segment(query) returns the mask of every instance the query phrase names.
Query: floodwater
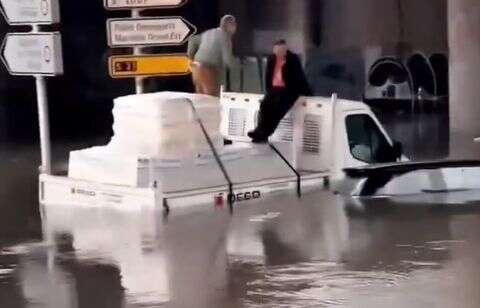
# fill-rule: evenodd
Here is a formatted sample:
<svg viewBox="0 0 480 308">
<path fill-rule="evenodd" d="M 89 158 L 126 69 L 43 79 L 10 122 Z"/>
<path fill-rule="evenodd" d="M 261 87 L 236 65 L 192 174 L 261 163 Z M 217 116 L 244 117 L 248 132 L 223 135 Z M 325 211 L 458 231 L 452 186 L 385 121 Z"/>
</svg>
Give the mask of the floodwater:
<svg viewBox="0 0 480 308">
<path fill-rule="evenodd" d="M 0 308 L 32 307 L 61 308 L 214 307 L 428 307 L 480 307 L 480 202 L 462 203 L 463 199 L 480 200 L 480 193 L 458 193 L 443 196 L 447 203 L 437 194 L 433 200 L 351 200 L 323 190 L 307 194 L 300 199 L 293 195 L 274 196 L 257 202 L 236 204 L 233 215 L 227 210 L 206 206 L 172 212 L 167 216 L 160 210 L 137 208 L 80 208 L 69 205 L 38 207 L 36 183 L 38 155 L 35 145 L 2 144 L 0 155 Z M 445 151 L 442 138 L 432 138 L 441 120 L 434 116 L 428 121 L 422 121 L 421 133 L 413 126 L 390 126 L 389 131 L 412 142 L 405 147 L 422 157 L 436 156 Z M 69 145 L 57 145 L 56 157 L 61 166 Z M 438 139 L 437 152 L 425 147 L 422 138 Z"/>
</svg>

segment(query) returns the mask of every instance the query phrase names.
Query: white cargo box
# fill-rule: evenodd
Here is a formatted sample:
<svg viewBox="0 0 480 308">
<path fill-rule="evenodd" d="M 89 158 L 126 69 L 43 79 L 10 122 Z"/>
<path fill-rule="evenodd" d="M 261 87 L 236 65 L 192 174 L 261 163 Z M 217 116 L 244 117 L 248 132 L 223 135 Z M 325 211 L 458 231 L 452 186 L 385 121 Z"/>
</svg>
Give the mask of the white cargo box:
<svg viewBox="0 0 480 308">
<path fill-rule="evenodd" d="M 307 98 L 301 97 L 291 113 L 294 125 L 293 134 L 293 145 L 295 149 L 296 157 L 296 168 L 303 171 L 307 171 L 320 172 L 329 170 L 332 158 L 332 115 L 333 111 L 331 99 L 318 97 L 311 97 Z"/>
<path fill-rule="evenodd" d="M 330 98 L 314 97 L 301 97 L 287 115 L 283 118 L 274 134 L 269 140 L 273 142 L 285 142 L 290 143 L 295 154 L 292 162 L 298 170 L 312 171 L 319 172 L 328 170 L 331 157 L 330 144 L 332 133 L 332 102 Z M 251 141 L 247 134 L 257 126 L 260 106 L 263 95 L 234 93 L 223 93 L 221 100 L 223 109 L 222 114 L 223 114 L 221 127 L 222 133 L 230 139 L 238 141 Z"/>
<path fill-rule="evenodd" d="M 222 117 L 221 128 L 222 134 L 232 141 L 250 141 L 250 138 L 247 136 L 248 132 L 254 130 L 258 123 L 258 118 L 261 102 L 264 96 L 259 94 L 227 93 L 222 93 L 221 101 L 222 109 Z M 275 133 L 270 139 L 272 141 L 293 141 L 293 119 L 290 111 L 281 122 Z"/>
</svg>

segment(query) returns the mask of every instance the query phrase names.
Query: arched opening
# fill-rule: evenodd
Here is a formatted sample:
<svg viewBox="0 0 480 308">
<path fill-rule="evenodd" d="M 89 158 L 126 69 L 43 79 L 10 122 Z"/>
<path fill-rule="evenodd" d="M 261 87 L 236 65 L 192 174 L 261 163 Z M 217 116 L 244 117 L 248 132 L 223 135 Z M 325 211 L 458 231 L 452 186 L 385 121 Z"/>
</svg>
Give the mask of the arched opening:
<svg viewBox="0 0 480 308">
<path fill-rule="evenodd" d="M 423 54 L 419 53 L 414 53 L 407 61 L 407 67 L 411 74 L 413 83 L 413 89 L 415 94 L 418 94 L 420 89 L 422 89 L 431 95 L 436 95 L 437 91 L 437 86 L 435 78 L 435 73 L 429 61 Z"/>
<path fill-rule="evenodd" d="M 394 84 L 399 84 L 407 82 L 409 78 L 407 69 L 401 62 L 396 59 L 392 58 L 383 58 L 378 60 L 372 66 L 369 73 L 368 78 L 369 84 L 376 87 L 380 87 L 385 85 L 389 81 Z"/>
<path fill-rule="evenodd" d="M 380 108 L 396 108 L 401 107 L 409 109 L 414 98 L 413 91 L 413 82 L 408 68 L 398 59 L 391 57 L 386 57 L 378 60 L 371 66 L 368 75 L 368 84 L 365 95 L 365 100 Z M 389 100 L 390 104 L 384 104 Z"/>
</svg>

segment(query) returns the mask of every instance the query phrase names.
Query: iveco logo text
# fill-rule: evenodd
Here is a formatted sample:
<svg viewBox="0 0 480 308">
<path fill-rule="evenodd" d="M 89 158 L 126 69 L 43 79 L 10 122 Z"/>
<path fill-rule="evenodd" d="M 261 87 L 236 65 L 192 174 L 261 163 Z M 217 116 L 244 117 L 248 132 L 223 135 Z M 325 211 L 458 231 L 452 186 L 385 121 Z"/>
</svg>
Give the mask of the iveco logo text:
<svg viewBox="0 0 480 308">
<path fill-rule="evenodd" d="M 81 189 L 78 189 L 72 188 L 71 191 L 72 194 L 76 194 L 88 196 L 92 197 L 96 196 L 96 193 L 93 191 L 89 191 Z"/>
<path fill-rule="evenodd" d="M 233 202 L 239 202 L 246 201 L 250 200 L 257 199 L 261 198 L 261 192 L 259 191 L 252 191 L 254 192 L 249 192 L 234 194 L 230 195 L 230 200 Z"/>
</svg>

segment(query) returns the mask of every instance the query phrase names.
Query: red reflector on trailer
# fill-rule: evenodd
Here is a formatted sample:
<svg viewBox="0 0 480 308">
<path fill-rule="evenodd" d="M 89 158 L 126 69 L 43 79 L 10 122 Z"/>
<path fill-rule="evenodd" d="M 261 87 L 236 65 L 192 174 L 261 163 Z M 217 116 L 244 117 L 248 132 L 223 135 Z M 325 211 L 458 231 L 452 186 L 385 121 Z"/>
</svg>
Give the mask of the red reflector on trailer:
<svg viewBox="0 0 480 308">
<path fill-rule="evenodd" d="M 214 203 L 215 207 L 223 207 L 225 203 L 225 201 L 224 194 L 222 193 L 215 195 L 214 199 Z"/>
</svg>

